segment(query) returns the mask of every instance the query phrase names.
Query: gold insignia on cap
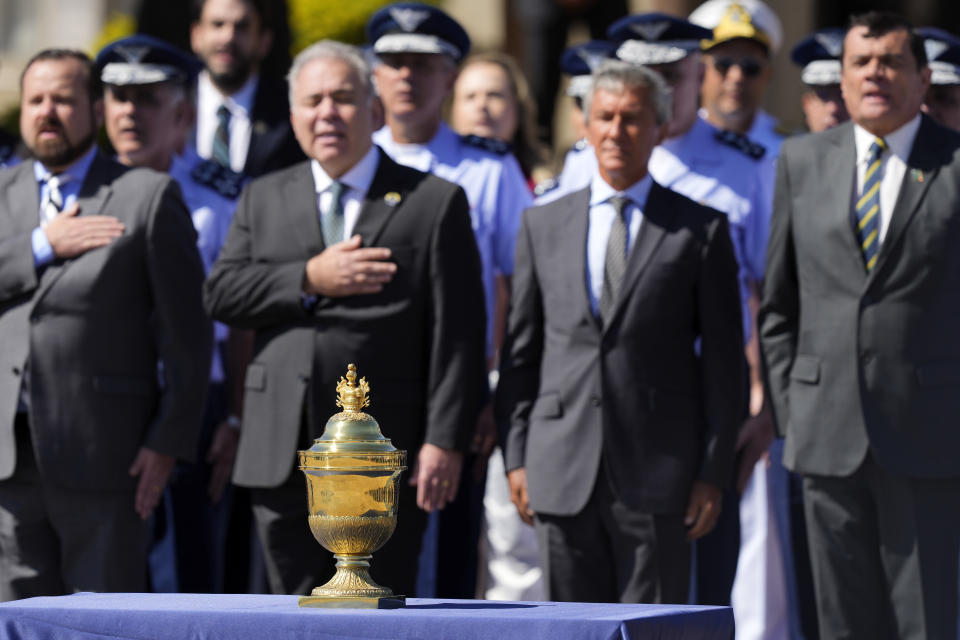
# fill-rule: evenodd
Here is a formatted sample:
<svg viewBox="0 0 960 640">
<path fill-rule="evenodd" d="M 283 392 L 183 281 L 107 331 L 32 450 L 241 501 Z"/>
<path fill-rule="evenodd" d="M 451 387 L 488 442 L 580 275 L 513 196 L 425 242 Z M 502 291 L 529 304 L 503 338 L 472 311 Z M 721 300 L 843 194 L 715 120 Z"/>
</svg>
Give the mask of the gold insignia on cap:
<svg viewBox="0 0 960 640">
<path fill-rule="evenodd" d="M 701 48 L 705 50 L 727 41 L 735 39 L 746 39 L 759 42 L 769 49 L 771 45 L 770 36 L 755 25 L 751 13 L 740 4 L 735 1 L 728 6 L 713 32 L 713 40 L 701 40 Z"/>
<path fill-rule="evenodd" d="M 395 206 L 401 202 L 401 195 L 397 192 L 391 192 L 387 193 L 384 197 L 384 201 L 391 206 Z"/>
</svg>

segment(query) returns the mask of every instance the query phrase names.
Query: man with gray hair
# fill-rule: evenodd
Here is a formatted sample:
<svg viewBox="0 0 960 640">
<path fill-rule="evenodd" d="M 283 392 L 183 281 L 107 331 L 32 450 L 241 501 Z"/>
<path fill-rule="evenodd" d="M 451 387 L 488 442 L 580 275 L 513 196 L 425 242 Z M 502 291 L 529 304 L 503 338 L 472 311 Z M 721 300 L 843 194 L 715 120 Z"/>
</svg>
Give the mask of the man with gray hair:
<svg viewBox="0 0 960 640">
<path fill-rule="evenodd" d="M 497 399 L 497 418 L 504 432 L 505 456 L 512 496 L 522 518 L 536 525 L 550 600 L 683 603 L 688 597 L 690 542 L 712 530 L 721 508 L 721 489 L 730 475 L 742 393 L 742 335 L 735 259 L 725 216 L 655 184 L 646 167 L 652 150 L 667 134 L 670 109 L 669 91 L 660 76 L 646 68 L 610 60 L 597 71 L 585 101 L 587 137 L 597 156 L 597 170 L 587 188 L 525 212 L 518 240 L 512 300 Z"/>
<path fill-rule="evenodd" d="M 461 188 L 436 177 L 393 163 L 370 139 L 383 120 L 366 61 L 355 47 L 325 40 L 299 53 L 289 73 L 291 120 L 299 144 L 310 160 L 251 182 L 242 195 L 226 242 L 205 286 L 205 302 L 214 319 L 255 331 L 254 359 L 247 369 L 240 441 L 233 480 L 252 489 L 253 510 L 266 557 L 271 589 L 277 593 L 305 593 L 326 580 L 333 568 L 329 554 L 320 553 L 308 529 L 304 479 L 294 464 L 297 450 L 308 448 L 334 412 L 334 388 L 350 362 L 372 383 L 373 412 L 397 448 L 408 450 L 415 484 L 401 483 L 399 501 L 402 524 L 376 558 L 372 578 L 401 594 L 413 596 L 418 554 L 427 512 L 448 500 L 460 472 L 443 461 L 466 449 L 485 389 L 484 304 L 479 257 L 473 236 L 466 196 Z"/>
</svg>

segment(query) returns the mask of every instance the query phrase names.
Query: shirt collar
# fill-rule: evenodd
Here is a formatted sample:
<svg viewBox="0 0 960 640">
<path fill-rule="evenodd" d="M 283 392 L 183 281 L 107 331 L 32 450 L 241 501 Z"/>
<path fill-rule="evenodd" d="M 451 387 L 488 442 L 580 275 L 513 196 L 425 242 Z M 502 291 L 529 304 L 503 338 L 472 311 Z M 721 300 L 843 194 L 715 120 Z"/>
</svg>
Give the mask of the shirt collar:
<svg viewBox="0 0 960 640">
<path fill-rule="evenodd" d="M 369 190 L 374 178 L 379 162 L 379 148 L 375 145 L 371 145 L 365 155 L 352 167 L 336 180 L 365 196 Z M 328 189 L 334 180 L 325 172 L 318 161 L 314 159 L 310 163 L 315 185 L 316 193 L 321 193 Z"/>
<path fill-rule="evenodd" d="M 638 207 L 643 209 L 653 183 L 653 179 L 649 173 L 643 178 L 622 191 L 617 191 L 602 178 L 598 172 L 594 172 L 590 187 L 590 207 L 601 204 L 616 195 L 626 195 L 630 201 Z"/>
<path fill-rule="evenodd" d="M 95 156 L 98 148 L 94 145 L 81 157 L 59 174 L 69 176 L 71 182 L 75 182 L 79 185 L 84 181 Z M 35 178 L 38 183 L 42 183 L 50 172 L 40 161 L 34 160 L 34 172 Z"/>
<path fill-rule="evenodd" d="M 207 70 L 200 72 L 198 83 L 198 91 L 200 95 L 200 102 L 210 101 L 206 103 L 218 106 L 223 103 L 230 110 L 232 115 L 239 111 L 248 116 L 252 111 L 254 99 L 258 83 L 258 75 L 253 73 L 239 90 L 229 95 L 223 94 L 213 83 Z"/>
<path fill-rule="evenodd" d="M 919 113 L 915 117 L 894 131 L 883 137 L 890 152 L 900 158 L 906 163 L 921 122 L 921 117 Z M 867 161 L 870 147 L 876 137 L 858 124 L 854 124 L 855 143 L 858 163 Z"/>
</svg>

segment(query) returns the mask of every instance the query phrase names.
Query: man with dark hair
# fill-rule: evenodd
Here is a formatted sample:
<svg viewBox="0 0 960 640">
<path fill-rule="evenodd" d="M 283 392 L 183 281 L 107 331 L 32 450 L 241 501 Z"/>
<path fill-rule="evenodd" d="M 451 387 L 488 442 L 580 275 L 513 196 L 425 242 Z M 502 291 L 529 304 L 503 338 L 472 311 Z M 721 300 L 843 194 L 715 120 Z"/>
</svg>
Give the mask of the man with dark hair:
<svg viewBox="0 0 960 640">
<path fill-rule="evenodd" d="M 958 556 L 960 552 L 960 433 L 955 426 L 960 407 L 960 340 L 955 327 L 960 308 L 960 255 L 953 248 L 960 239 L 956 185 L 960 182 L 960 136 L 920 113 L 930 78 L 922 39 L 903 18 L 889 13 L 873 12 L 854 17 L 844 39 L 841 86 L 851 121 L 828 131 L 787 141 L 780 156 L 761 322 L 761 338 L 778 429 L 786 435 L 784 465 L 803 475 L 804 503 L 821 638 L 952 638 L 958 630 Z"/>
<path fill-rule="evenodd" d="M 202 157 L 212 159 L 224 166 L 254 177 L 270 171 L 288 166 L 304 159 L 290 128 L 286 86 L 281 80 L 259 75 L 260 65 L 272 47 L 273 37 L 268 12 L 263 0 L 194 0 L 191 34 L 191 49 L 204 61 L 205 69 L 199 76 L 197 88 L 197 105 L 196 148 Z"/>
<path fill-rule="evenodd" d="M 200 298 L 203 270 L 195 245 L 196 235 L 178 190 L 170 179 L 148 170 L 129 169 L 100 155 L 93 144 L 103 116 L 98 75 L 83 52 L 49 49 L 32 58 L 21 75 L 21 133 L 35 160 L 0 173 L 0 348 L 7 372 L 0 380 L 0 592 L 0 600 L 79 591 L 142 591 L 146 585 L 147 518 L 156 506 L 176 459 L 193 457 L 209 367 L 211 332 Z"/>
</svg>

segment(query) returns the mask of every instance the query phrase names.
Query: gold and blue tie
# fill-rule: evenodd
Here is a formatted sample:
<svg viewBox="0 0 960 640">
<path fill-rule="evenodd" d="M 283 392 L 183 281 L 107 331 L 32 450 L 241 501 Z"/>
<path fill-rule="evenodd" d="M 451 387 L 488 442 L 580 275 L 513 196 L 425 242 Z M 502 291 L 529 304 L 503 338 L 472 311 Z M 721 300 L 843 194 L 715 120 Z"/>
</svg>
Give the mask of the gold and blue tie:
<svg viewBox="0 0 960 640">
<path fill-rule="evenodd" d="M 862 192 L 856 204 L 855 210 L 857 219 L 857 235 L 866 268 L 868 272 L 872 270 L 876 263 L 879 246 L 880 212 L 880 198 L 882 154 L 887 148 L 885 141 L 878 136 L 870 146 L 866 172 L 864 176 Z"/>
</svg>

